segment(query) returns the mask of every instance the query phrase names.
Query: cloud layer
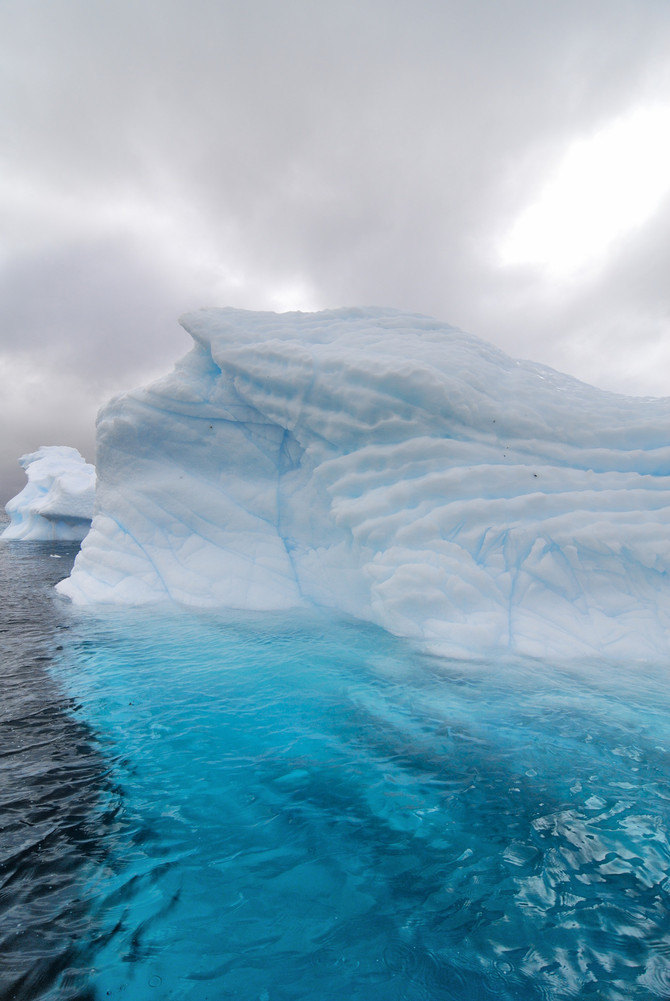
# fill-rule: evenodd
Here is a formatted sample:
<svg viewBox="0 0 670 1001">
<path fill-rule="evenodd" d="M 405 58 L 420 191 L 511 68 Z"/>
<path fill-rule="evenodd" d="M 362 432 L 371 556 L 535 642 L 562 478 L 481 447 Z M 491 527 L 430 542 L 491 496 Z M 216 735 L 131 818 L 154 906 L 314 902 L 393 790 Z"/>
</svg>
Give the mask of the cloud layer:
<svg viewBox="0 0 670 1001">
<path fill-rule="evenodd" d="M 43 444 L 62 442 L 78 446 L 92 459 L 94 413 L 106 397 L 167 369 L 188 345 L 175 320 L 185 310 L 209 304 L 278 309 L 377 303 L 430 313 L 486 338 L 511 353 L 541 361 L 609 389 L 670 395 L 670 292 L 668 284 L 670 198 L 661 200 L 648 220 L 613 240 L 599 258 L 569 277 L 556 277 L 538 264 L 503 265 L 500 248 L 516 220 L 538 196 L 575 141 L 583 140 L 639 107 L 670 105 L 670 7 L 659 0 L 595 0 L 591 3 L 475 0 L 359 0 L 355 2 L 192 0 L 6 0 L 0 7 L 1 129 L 0 368 L 2 372 L 0 492 L 5 499 L 22 484 L 15 456 Z"/>
</svg>

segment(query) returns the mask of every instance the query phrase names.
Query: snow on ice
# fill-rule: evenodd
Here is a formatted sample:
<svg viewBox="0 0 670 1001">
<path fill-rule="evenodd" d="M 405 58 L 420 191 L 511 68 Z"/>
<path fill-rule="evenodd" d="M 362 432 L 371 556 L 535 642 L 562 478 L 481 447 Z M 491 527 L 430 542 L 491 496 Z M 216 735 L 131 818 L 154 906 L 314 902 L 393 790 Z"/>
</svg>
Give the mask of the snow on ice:
<svg viewBox="0 0 670 1001">
<path fill-rule="evenodd" d="M 502 650 L 540 656 L 656 657 L 670 654 L 670 400 L 630 398 L 603 392 L 542 366 L 513 360 L 483 341 L 429 318 L 373 308 L 279 314 L 209 308 L 182 319 L 196 345 L 165 379 L 112 400 L 98 417 L 98 509 L 71 576 L 58 587 L 76 602 L 145 603 L 168 599 L 187 605 L 272 610 L 317 605 L 368 620 L 444 654 L 479 655 Z"/>
<path fill-rule="evenodd" d="M 84 460 L 77 449 L 66 446 L 42 446 L 35 452 L 22 456 L 18 461 L 26 472 L 28 482 L 21 492 L 7 503 L 6 510 L 11 520 L 1 537 L 8 540 L 47 541 L 81 541 L 89 530 L 93 514 L 95 494 L 95 467 Z"/>
</svg>

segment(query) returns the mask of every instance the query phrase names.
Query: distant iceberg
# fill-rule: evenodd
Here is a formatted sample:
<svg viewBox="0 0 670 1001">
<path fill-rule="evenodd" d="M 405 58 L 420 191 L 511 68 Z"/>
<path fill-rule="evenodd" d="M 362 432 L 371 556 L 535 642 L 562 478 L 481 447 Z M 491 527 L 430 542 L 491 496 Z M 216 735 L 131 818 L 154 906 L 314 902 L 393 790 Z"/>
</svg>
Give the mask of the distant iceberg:
<svg viewBox="0 0 670 1001">
<path fill-rule="evenodd" d="M 479 656 L 503 650 L 537 656 L 668 657 L 670 647 L 670 400 L 630 398 L 603 392 L 540 365 L 517 361 L 478 339 L 430 318 L 374 308 L 280 314 L 209 308 L 182 318 L 196 345 L 164 380 L 110 401 L 98 418 L 98 509 L 71 576 L 58 587 L 75 602 L 145 603 L 168 599 L 187 605 L 276 610 L 317 605 L 373 622 L 441 653 Z"/>
<path fill-rule="evenodd" d="M 10 517 L 10 523 L 0 537 L 7 540 L 43 541 L 81 541 L 88 532 L 93 514 L 95 494 L 95 467 L 85 461 L 77 449 L 66 446 L 42 446 L 36 452 L 24 455 L 18 461 L 26 472 L 28 482 L 22 491 L 7 503 L 6 510 Z"/>
</svg>

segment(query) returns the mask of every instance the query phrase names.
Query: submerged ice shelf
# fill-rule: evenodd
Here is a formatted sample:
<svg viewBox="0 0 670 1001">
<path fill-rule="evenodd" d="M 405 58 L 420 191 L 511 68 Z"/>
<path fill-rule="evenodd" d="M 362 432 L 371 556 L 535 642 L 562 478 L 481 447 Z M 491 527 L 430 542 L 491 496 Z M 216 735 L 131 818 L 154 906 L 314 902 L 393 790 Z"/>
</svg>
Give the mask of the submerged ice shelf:
<svg viewBox="0 0 670 1001">
<path fill-rule="evenodd" d="M 98 417 L 98 508 L 71 575 L 59 588 L 76 602 L 146 603 L 169 599 L 188 605 L 273 610 L 315 604 L 376 623 L 442 653 L 461 655 L 503 650 L 532 655 L 666 656 L 670 651 L 670 443 L 670 400 L 629 398 L 606 393 L 538 365 L 514 360 L 480 340 L 429 318 L 376 309 L 278 314 L 210 308 L 182 319 L 196 345 L 167 378 L 111 401 Z"/>
<path fill-rule="evenodd" d="M 42 446 L 37 451 L 22 456 L 18 461 L 27 474 L 28 482 L 22 491 L 7 503 L 6 510 L 10 517 L 10 523 L 0 537 L 9 540 L 42 541 L 81 541 L 90 528 L 93 515 L 95 492 L 95 467 L 84 460 L 76 448 L 65 446 Z"/>
</svg>

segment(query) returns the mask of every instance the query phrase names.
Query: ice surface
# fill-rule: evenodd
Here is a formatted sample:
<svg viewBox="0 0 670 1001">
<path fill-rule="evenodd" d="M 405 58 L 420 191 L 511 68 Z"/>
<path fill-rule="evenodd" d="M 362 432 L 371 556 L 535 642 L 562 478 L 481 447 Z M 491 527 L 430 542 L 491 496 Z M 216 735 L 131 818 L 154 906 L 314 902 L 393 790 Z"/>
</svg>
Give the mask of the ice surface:
<svg viewBox="0 0 670 1001">
<path fill-rule="evenodd" d="M 371 621 L 444 654 L 479 655 L 503 649 L 536 656 L 589 654 L 646 658 L 670 654 L 670 400 L 629 398 L 603 392 L 539 365 L 516 361 L 476 338 L 429 318 L 376 309 L 278 314 L 210 308 L 182 319 L 196 344 L 166 379 L 111 401 L 98 417 L 98 509 L 71 576 L 59 588 L 76 602 L 147 603 L 167 598 L 188 605 L 270 609 L 316 604 Z"/>
<path fill-rule="evenodd" d="M 26 472 L 28 482 L 22 491 L 7 503 L 6 510 L 11 520 L 1 537 L 8 540 L 49 541 L 81 541 L 89 530 L 93 514 L 95 494 L 95 467 L 84 460 L 77 449 L 66 446 L 42 446 L 35 452 L 22 456 L 18 461 Z"/>
</svg>

